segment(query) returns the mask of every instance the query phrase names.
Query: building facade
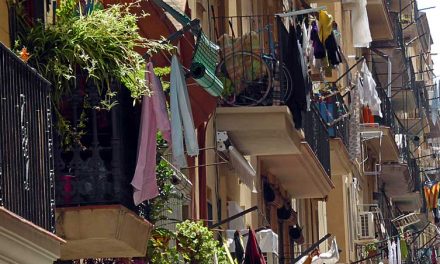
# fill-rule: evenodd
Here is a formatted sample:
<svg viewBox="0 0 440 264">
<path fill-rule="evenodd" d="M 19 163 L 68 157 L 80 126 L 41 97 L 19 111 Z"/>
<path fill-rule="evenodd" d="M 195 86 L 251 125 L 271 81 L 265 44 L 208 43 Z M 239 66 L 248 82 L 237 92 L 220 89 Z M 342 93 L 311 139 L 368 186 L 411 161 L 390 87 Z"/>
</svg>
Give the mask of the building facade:
<svg viewBox="0 0 440 264">
<path fill-rule="evenodd" d="M 200 152 L 196 157 L 188 157 L 188 165 L 176 172 L 186 184 L 181 193 L 186 199 L 169 201 L 171 209 L 170 218 L 179 221 L 187 219 L 202 220 L 230 243 L 237 229 L 244 234 L 249 227 L 257 231 L 261 249 L 268 263 L 296 263 L 317 249 L 338 255 L 337 263 L 378 263 L 389 259 L 388 243 L 397 241 L 408 249 L 401 257 L 407 263 L 421 263 L 437 256 L 437 216 L 431 212 L 437 207 L 438 194 L 432 198 L 431 189 L 437 182 L 439 136 L 438 115 L 439 88 L 435 80 L 431 50 L 432 40 L 426 13 L 418 9 L 417 1 L 403 0 L 376 1 L 324 0 L 243 1 L 201 0 L 150 0 L 141 2 L 136 12 L 146 12 L 151 15 L 138 20 L 139 31 L 146 38 L 157 39 L 181 31 L 185 36 L 172 40 L 182 63 L 188 71 L 187 85 Z M 41 118 L 29 116 L 29 121 L 21 120 L 13 101 L 25 108 L 26 91 L 14 95 L 11 81 L 32 70 L 8 50 L 16 40 L 14 9 L 0 0 L 0 40 L 3 44 L 0 68 L 1 96 L 12 101 L 0 104 L 0 113 L 2 117 L 0 155 L 0 205 L 5 221 L 0 221 L 0 235 L 20 229 L 32 229 L 36 236 L 27 238 L 34 247 L 45 248 L 41 263 L 50 263 L 57 259 L 65 261 L 94 258 L 129 258 L 145 256 L 152 226 L 145 218 L 149 211 L 134 205 L 130 183 L 134 173 L 140 112 L 132 106 L 128 95 L 121 92 L 118 105 L 105 114 L 91 108 L 85 146 L 77 145 L 67 151 L 61 147 L 61 138 L 50 135 L 51 115 L 42 120 L 46 138 L 41 151 L 45 153 L 39 185 L 31 188 L 48 187 L 44 208 L 14 206 L 14 199 L 34 200 L 26 183 L 29 172 L 24 169 L 20 175 L 11 174 L 11 168 L 27 166 L 29 155 L 24 155 L 23 137 L 33 129 L 23 129 L 23 123 Z M 78 75 L 77 91 L 69 98 L 65 116 L 74 123 L 79 122 L 78 108 L 84 90 L 98 101 L 97 88 Z M 42 19 L 47 23 L 53 23 L 55 2 L 49 5 L 27 0 L 34 4 L 27 7 L 33 19 Z M 0 249 L 0 259 L 10 263 L 38 263 L 18 258 L 18 252 Z M 162 53 L 151 57 L 156 66 L 169 66 L 171 56 Z M 24 189 L 16 192 L 8 185 L 16 176 L 23 177 Z M 10 148 L 17 148 L 20 164 L 6 158 Z M 2 113 L 15 113 L 16 130 L 10 129 L 9 116 Z M 41 223 L 30 212 L 44 212 L 46 222 Z M 21 137 L 11 141 L 12 135 L 20 130 Z M 11 68 L 9 59 L 22 68 Z M 171 160 L 168 149 L 162 157 Z M 103 1 L 107 4 L 131 1 Z M 337 250 L 332 247 L 332 238 L 336 240 Z M 235 246 L 227 244 L 234 256 Z M 176 227 L 165 221 L 169 229 Z"/>
</svg>

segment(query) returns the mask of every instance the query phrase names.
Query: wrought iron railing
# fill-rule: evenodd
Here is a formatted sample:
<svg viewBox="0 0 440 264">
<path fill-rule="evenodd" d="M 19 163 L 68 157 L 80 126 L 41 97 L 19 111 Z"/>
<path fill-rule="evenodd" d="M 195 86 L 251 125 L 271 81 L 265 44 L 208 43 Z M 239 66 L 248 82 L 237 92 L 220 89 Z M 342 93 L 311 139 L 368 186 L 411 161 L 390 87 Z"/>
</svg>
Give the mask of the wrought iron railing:
<svg viewBox="0 0 440 264">
<path fill-rule="evenodd" d="M 308 143 L 318 159 L 329 176 L 331 175 L 330 156 L 329 133 L 326 126 L 323 122 L 319 114 L 319 110 L 315 104 L 311 104 L 311 111 L 306 112 L 305 116 L 304 125 L 305 140 Z"/>
<path fill-rule="evenodd" d="M 55 203 L 52 134 L 52 122 L 50 97 L 50 90 L 51 84 L 25 63 L 0 42 L 0 173 L 0 205 L 34 223 L 50 231 L 54 231 L 54 209 Z"/>
<path fill-rule="evenodd" d="M 72 124 L 72 132 L 83 136 L 75 138 L 68 146 L 62 144 L 62 137 L 57 135 L 55 142 L 56 195 L 56 201 L 57 207 L 89 205 L 121 204 L 133 210 L 139 210 L 133 205 L 132 189 L 130 182 L 134 174 L 139 125 L 140 110 L 132 105 L 128 89 L 122 89 L 121 85 L 116 82 L 110 84 L 111 90 L 117 92 L 117 103 L 109 111 L 100 109 L 103 98 L 98 92 L 98 88 L 92 82 L 87 82 L 85 76 L 77 76 L 76 89 L 71 96 L 65 98 L 60 111 L 63 118 Z"/>
<path fill-rule="evenodd" d="M 292 74 L 286 66 L 288 64 L 281 62 L 281 46 L 277 38 L 280 34 L 274 15 L 251 15 L 249 16 L 226 16 L 212 17 L 210 21 L 210 37 L 220 46 L 220 62 L 217 68 L 217 74 L 221 80 L 223 80 L 225 93 L 223 97 L 226 104 L 239 106 L 285 104 L 291 97 L 293 86 L 293 78 Z"/>
<path fill-rule="evenodd" d="M 349 136 L 350 138 L 349 122 L 350 114 L 349 116 L 348 108 L 345 104 L 344 99 L 340 94 L 337 94 L 331 98 L 332 106 L 333 104 L 332 111 L 334 122 L 329 129 L 334 129 L 334 133 L 329 135 L 333 137 L 340 138 L 344 144 L 348 152 L 349 146 Z"/>
</svg>

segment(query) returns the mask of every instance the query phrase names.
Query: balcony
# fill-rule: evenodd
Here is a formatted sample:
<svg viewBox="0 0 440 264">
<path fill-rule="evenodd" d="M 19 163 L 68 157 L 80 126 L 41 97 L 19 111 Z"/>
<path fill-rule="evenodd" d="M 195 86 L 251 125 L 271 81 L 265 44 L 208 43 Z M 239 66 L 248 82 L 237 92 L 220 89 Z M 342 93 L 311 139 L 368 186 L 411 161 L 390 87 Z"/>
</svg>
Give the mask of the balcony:
<svg viewBox="0 0 440 264">
<path fill-rule="evenodd" d="M 320 121 L 319 113 L 309 112 L 300 125 L 298 115 L 294 116 L 289 107 L 283 105 L 294 97 L 293 79 L 286 67 L 280 67 L 284 62 L 275 56 L 283 53 L 284 43 L 275 44 L 279 24 L 274 20 L 274 16 L 238 16 L 234 17 L 220 17 L 213 19 L 222 34 L 218 39 L 218 43 L 221 48 L 221 61 L 216 72 L 224 79 L 225 90 L 231 89 L 231 94 L 224 96 L 223 106 L 216 109 L 216 131 L 226 131 L 233 145 L 244 155 L 256 156 L 260 162 L 262 173 L 273 174 L 291 195 L 298 198 L 310 198 L 325 197 L 332 188 L 333 184 L 330 179 L 330 158 L 329 135 L 325 127 Z M 305 139 L 298 129 L 304 127 Z M 274 73 L 275 66 L 279 68 L 279 74 Z M 275 91 L 275 84 L 279 84 L 279 91 Z"/>
<path fill-rule="evenodd" d="M 331 175 L 330 166 L 330 154 L 329 135 L 327 130 L 323 125 L 319 116 L 314 110 L 306 113 L 304 133 L 306 139 L 301 144 L 301 154 L 285 155 L 259 156 L 262 166 L 262 173 L 268 173 L 276 176 L 284 188 L 295 198 L 322 198 L 328 195 L 329 191 L 335 187 L 329 176 Z"/>
<path fill-rule="evenodd" d="M 369 21 L 370 29 L 373 41 L 386 41 L 394 39 L 393 29 L 389 15 L 388 11 L 388 7 L 384 0 L 367 0 L 367 10 Z"/>
<path fill-rule="evenodd" d="M 60 111 L 64 118 L 72 124 L 84 123 L 84 127 L 76 129 L 83 134 L 79 139 L 74 138 L 68 146 L 63 143 L 61 135 L 55 138 L 55 170 L 57 191 L 56 196 L 57 234 L 68 242 L 61 248 L 61 260 L 71 259 L 110 257 L 135 257 L 144 256 L 152 225 L 136 214 L 148 214 L 134 206 L 130 182 L 134 174 L 135 165 L 140 113 L 139 109 L 133 106 L 127 89 L 115 82 L 110 83 L 112 91 L 118 91 L 117 104 L 109 111 L 101 110 L 97 107 L 102 99 L 93 83 L 87 82 L 84 75 L 78 75 L 76 79 L 76 89 L 71 96 L 64 98 Z M 85 97 L 91 107 L 84 107 L 83 101 Z M 87 121 L 83 120 L 86 115 Z"/>
<path fill-rule="evenodd" d="M 361 133 L 362 137 L 365 141 L 370 150 L 374 153 L 376 157 L 381 157 L 381 162 L 397 162 L 399 159 L 399 150 L 395 141 L 394 135 L 389 127 L 385 126 L 375 123 L 371 124 L 363 124 L 361 127 Z"/>
<path fill-rule="evenodd" d="M 301 141 L 299 132 L 295 129 L 292 116 L 289 109 L 285 106 L 260 106 L 258 107 L 223 107 L 217 108 L 216 115 L 216 125 L 218 131 L 228 131 L 228 134 L 235 146 L 245 155 L 257 156 L 262 155 L 277 155 L 300 154 L 300 149 Z"/>
<path fill-rule="evenodd" d="M 0 178 L 0 259 L 7 261 L 12 259 L 14 263 L 51 263 L 60 256 L 60 244 L 64 242 L 53 234 L 55 230 L 54 203 L 54 179 L 52 134 L 51 121 L 51 105 L 49 97 L 51 84 L 4 46 L 0 42 Z"/>
</svg>

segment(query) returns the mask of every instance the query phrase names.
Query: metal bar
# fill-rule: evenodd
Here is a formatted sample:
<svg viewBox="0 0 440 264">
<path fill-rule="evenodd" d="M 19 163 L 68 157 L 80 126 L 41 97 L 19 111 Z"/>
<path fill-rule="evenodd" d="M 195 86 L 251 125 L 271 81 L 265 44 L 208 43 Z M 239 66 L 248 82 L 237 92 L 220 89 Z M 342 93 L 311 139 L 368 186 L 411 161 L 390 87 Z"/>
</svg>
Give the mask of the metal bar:
<svg viewBox="0 0 440 264">
<path fill-rule="evenodd" d="M 365 57 L 361 57 L 359 60 L 346 71 L 336 80 L 331 83 L 337 83 L 339 81 L 346 75 L 355 67 L 361 62 L 363 62 L 365 59 Z"/>
<path fill-rule="evenodd" d="M 417 236 L 414 238 L 413 239 L 409 244 L 410 245 L 412 245 L 417 239 L 424 231 L 430 224 L 431 223 L 427 223 L 420 231 L 419 230 Z"/>
<path fill-rule="evenodd" d="M 187 16 L 184 14 L 178 11 L 162 0 L 152 0 L 154 3 L 163 9 L 167 12 L 180 23 L 183 25 L 187 25 L 190 21 L 191 19 Z"/>
<path fill-rule="evenodd" d="M 381 253 L 378 253 L 376 254 L 363 259 L 353 262 L 350 263 L 353 264 L 354 264 L 362 262 L 376 257 L 381 255 Z"/>
<path fill-rule="evenodd" d="M 305 9 L 294 11 L 289 12 L 285 13 L 278 13 L 274 15 L 281 18 L 296 16 L 306 14 L 318 12 L 326 9 L 326 6 L 322 6 L 315 8 Z"/>
<path fill-rule="evenodd" d="M 209 229 L 212 229 L 222 225 L 236 219 L 240 217 L 256 210 L 258 210 L 258 206 L 254 206 L 241 212 L 225 219 L 217 223 L 210 226 L 209 225 Z"/>
<path fill-rule="evenodd" d="M 328 239 L 331 235 L 331 234 L 327 233 L 329 234 L 327 234 L 315 243 L 314 243 L 308 248 L 297 257 L 293 260 L 293 263 L 295 263 L 312 251 L 323 242 Z"/>
</svg>

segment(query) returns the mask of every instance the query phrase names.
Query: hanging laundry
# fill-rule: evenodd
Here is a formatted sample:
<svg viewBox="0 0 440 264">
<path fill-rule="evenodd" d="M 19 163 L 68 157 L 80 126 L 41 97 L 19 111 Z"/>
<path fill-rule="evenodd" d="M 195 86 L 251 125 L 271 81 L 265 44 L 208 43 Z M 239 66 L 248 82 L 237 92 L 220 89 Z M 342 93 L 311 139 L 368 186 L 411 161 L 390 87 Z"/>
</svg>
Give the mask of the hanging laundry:
<svg viewBox="0 0 440 264">
<path fill-rule="evenodd" d="M 149 84 L 152 91 L 152 95 L 143 97 L 139 138 L 139 144 L 137 158 L 137 163 L 134 176 L 131 184 L 134 188 L 134 203 L 137 205 L 146 200 L 152 199 L 158 195 L 158 189 L 156 177 L 156 136 L 157 130 L 161 131 L 164 139 L 171 143 L 171 128 L 166 105 L 165 98 L 160 80 L 154 75 L 152 63 L 148 63 L 146 71 L 146 79 Z"/>
<path fill-rule="evenodd" d="M 401 257 L 404 259 L 406 259 L 408 255 L 408 247 L 406 242 L 405 239 L 401 239 L 400 241 L 400 245 Z"/>
<path fill-rule="evenodd" d="M 400 239 L 401 238 L 397 237 L 396 248 L 396 254 L 397 264 L 401 264 L 402 262 L 402 257 L 400 243 Z"/>
<path fill-rule="evenodd" d="M 173 162 L 176 167 L 179 168 L 187 166 L 187 162 L 185 153 L 184 142 L 186 147 L 187 154 L 190 156 L 194 156 L 198 155 L 199 151 L 190 103 L 186 84 L 183 70 L 175 54 L 172 58 L 170 80 L 170 97 L 171 119 L 172 148 L 173 158 Z"/>
<path fill-rule="evenodd" d="M 388 257 L 388 263 L 390 264 L 394 264 L 393 259 L 394 261 L 394 254 L 392 242 L 389 240 L 387 241 Z"/>
<path fill-rule="evenodd" d="M 254 230 L 253 230 L 249 228 L 249 232 L 248 235 L 249 235 L 246 247 L 244 260 L 242 264 L 266 264 L 264 257 L 258 244 Z"/>
<path fill-rule="evenodd" d="M 325 41 L 325 47 L 327 51 L 327 54 L 329 62 L 334 66 L 338 65 L 343 62 L 342 61 L 341 51 L 336 39 L 335 34 L 336 23 L 332 22 L 332 28 L 333 28 L 330 35 L 329 35 Z"/>
<path fill-rule="evenodd" d="M 358 1 L 353 1 L 351 19 L 353 38 L 353 46 L 360 48 L 362 47 L 369 48 L 370 44 L 372 40 L 369 24 L 367 10 L 366 8 L 367 4 L 367 0 L 356 0 Z"/>
<path fill-rule="evenodd" d="M 316 60 L 317 59 L 321 59 L 325 58 L 326 55 L 325 50 L 323 43 L 320 38 L 320 34 L 319 30 L 318 23 L 317 21 L 313 21 L 311 27 L 310 37 L 313 43 L 313 54 Z M 318 65 L 317 65 L 318 67 L 320 66 Z"/>
<path fill-rule="evenodd" d="M 433 211 L 435 222 L 436 223 L 440 222 L 440 220 L 438 210 L 438 202 L 440 187 L 440 183 L 426 182 L 423 188 L 424 188 L 424 192 L 427 205 L 428 208 Z"/>
<path fill-rule="evenodd" d="M 319 13 L 319 34 L 320 40 L 323 44 L 325 42 L 327 38 L 331 35 L 333 28 L 332 24 L 333 22 L 333 18 L 327 11 L 321 10 Z"/>
<path fill-rule="evenodd" d="M 242 262 L 244 258 L 244 249 L 242 244 L 241 235 L 237 229 L 234 234 L 235 255 L 235 259 L 239 262 L 237 263 L 242 263 Z"/>
<path fill-rule="evenodd" d="M 299 42 L 296 37 L 296 31 L 294 26 L 290 26 L 289 31 L 283 26 L 280 29 L 281 44 L 283 52 L 283 60 L 292 77 L 292 80 L 295 85 L 293 87 L 292 95 L 286 103 L 293 115 L 295 126 L 298 129 L 302 127 L 302 113 L 306 108 L 306 92 L 311 89 L 308 87 L 311 86 L 305 66 L 304 59 L 301 54 Z"/>
<path fill-rule="evenodd" d="M 381 101 L 377 92 L 376 87 L 376 83 L 364 59 L 361 69 L 361 78 L 358 77 L 358 83 L 360 99 L 361 103 L 365 106 L 369 105 L 368 106 L 374 116 L 375 115 L 382 117 L 381 106 Z"/>
</svg>

